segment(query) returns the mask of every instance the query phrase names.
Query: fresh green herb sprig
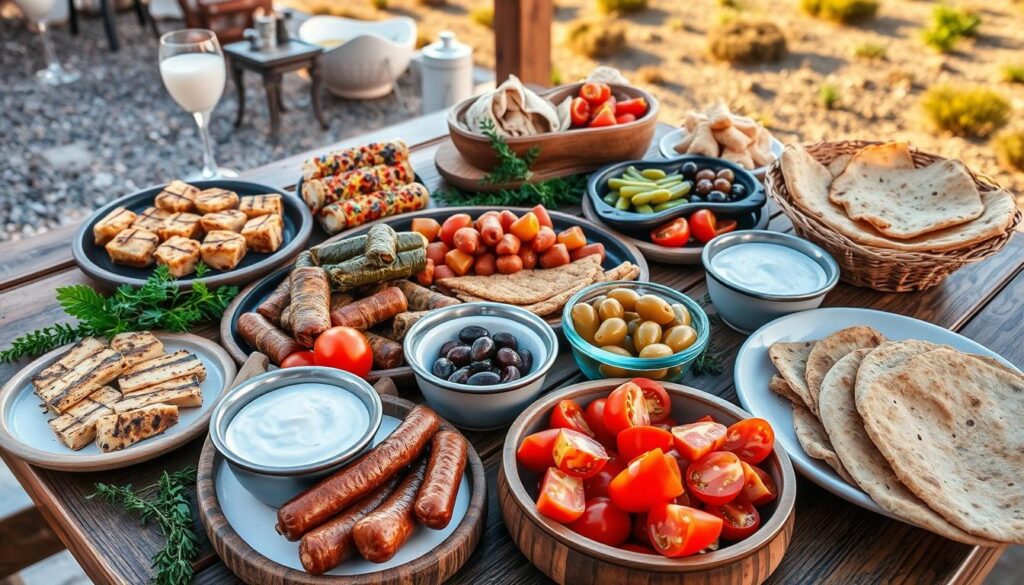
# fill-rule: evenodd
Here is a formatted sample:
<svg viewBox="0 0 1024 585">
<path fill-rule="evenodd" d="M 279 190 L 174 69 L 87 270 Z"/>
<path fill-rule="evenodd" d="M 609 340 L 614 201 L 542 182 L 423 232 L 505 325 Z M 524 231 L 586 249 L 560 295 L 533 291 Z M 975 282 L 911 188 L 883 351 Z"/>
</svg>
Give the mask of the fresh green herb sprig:
<svg viewBox="0 0 1024 585">
<path fill-rule="evenodd" d="M 119 505 L 128 511 L 138 513 L 143 526 L 152 521 L 156 522 L 166 542 L 165 546 L 153 557 L 151 565 L 156 571 L 151 583 L 158 585 L 177 585 L 190 583 L 194 575 L 192 563 L 198 552 L 199 539 L 193 529 L 194 521 L 190 505 L 190 488 L 195 485 L 197 470 L 190 466 L 173 473 L 164 472 L 157 483 L 135 491 L 131 485 L 119 486 L 101 483 L 94 484 L 96 491 L 87 498 L 100 497 L 113 504 Z"/>
<path fill-rule="evenodd" d="M 494 150 L 499 163 L 483 178 L 482 182 L 489 185 L 502 184 L 517 181 L 528 181 L 532 176 L 531 168 L 538 158 L 540 151 L 538 146 L 532 147 L 521 157 L 514 152 L 503 137 L 498 134 L 492 120 L 484 120 L 481 124 L 483 133 L 489 140 L 490 146 Z"/>
<path fill-rule="evenodd" d="M 77 323 L 49 326 L 18 337 L 9 348 L 0 351 L 0 362 L 12 361 L 25 356 L 34 356 L 87 336 L 100 336 L 111 337 L 123 332 L 156 329 L 184 332 L 203 322 L 219 319 L 230 302 L 239 293 L 236 286 L 224 286 L 211 290 L 200 280 L 209 270 L 201 263 L 196 266 L 196 277 L 190 289 L 180 289 L 166 266 L 159 266 L 140 288 L 122 284 L 112 296 L 105 296 L 86 284 L 57 288 L 57 300 L 67 315 L 77 318 Z"/>
<path fill-rule="evenodd" d="M 722 374 L 723 368 L 717 356 L 718 350 L 714 343 L 709 340 L 708 344 L 705 348 L 692 364 L 691 371 L 694 376 L 702 376 L 707 374 L 714 375 Z M 710 294 L 706 294 L 696 301 L 702 308 L 707 309 L 711 304 Z M 721 319 L 716 312 L 707 314 L 709 322 L 709 326 L 715 326 L 721 323 Z"/>
</svg>

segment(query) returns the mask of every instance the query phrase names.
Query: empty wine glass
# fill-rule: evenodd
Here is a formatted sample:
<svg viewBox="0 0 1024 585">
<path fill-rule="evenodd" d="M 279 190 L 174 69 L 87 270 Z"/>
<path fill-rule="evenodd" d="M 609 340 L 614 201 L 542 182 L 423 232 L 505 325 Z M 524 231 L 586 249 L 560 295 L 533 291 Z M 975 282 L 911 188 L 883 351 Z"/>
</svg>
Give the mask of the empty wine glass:
<svg viewBox="0 0 1024 585">
<path fill-rule="evenodd" d="M 40 35 L 47 66 L 43 69 L 36 72 L 36 76 L 40 81 L 49 85 L 61 85 L 73 82 L 79 79 L 79 74 L 62 66 L 57 56 L 48 33 L 48 24 L 46 20 L 54 5 L 56 0 L 16 0 L 16 4 L 28 19 L 35 22 Z"/>
<path fill-rule="evenodd" d="M 222 97 L 226 81 L 226 69 L 223 54 L 216 36 L 212 31 L 201 29 L 188 29 L 166 33 L 161 37 L 159 54 L 161 75 L 166 88 L 177 103 L 184 109 L 192 114 L 198 126 L 203 143 L 203 167 L 200 178 L 207 179 L 237 176 L 234 171 L 218 168 L 214 158 L 212 141 L 209 132 L 209 122 L 212 111 Z"/>
</svg>

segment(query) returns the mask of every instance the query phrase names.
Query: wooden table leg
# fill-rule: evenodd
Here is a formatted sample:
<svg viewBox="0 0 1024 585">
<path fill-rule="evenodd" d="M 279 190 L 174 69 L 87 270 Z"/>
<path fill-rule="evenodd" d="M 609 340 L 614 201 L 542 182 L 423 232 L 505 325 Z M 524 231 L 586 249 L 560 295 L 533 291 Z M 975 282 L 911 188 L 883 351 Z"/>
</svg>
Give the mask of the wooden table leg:
<svg viewBox="0 0 1024 585">
<path fill-rule="evenodd" d="M 119 51 L 119 43 L 116 30 L 116 16 L 114 0 L 101 0 L 101 6 L 103 14 L 105 29 L 111 51 Z"/>
<path fill-rule="evenodd" d="M 280 81 L 281 83 L 280 75 L 268 74 L 264 74 L 263 81 L 266 93 L 270 123 L 271 135 L 276 136 L 278 132 L 280 124 Z"/>
<path fill-rule="evenodd" d="M 70 27 L 70 31 L 72 35 L 77 35 L 79 31 L 78 20 L 78 16 L 76 8 L 74 4 L 75 0 L 68 0 L 69 22 Z"/>
<path fill-rule="evenodd" d="M 311 100 L 314 114 L 322 129 L 324 130 L 328 129 L 328 125 L 323 116 L 320 99 L 321 87 L 321 81 L 318 61 L 315 58 L 309 70 L 311 81 Z"/>
<path fill-rule="evenodd" d="M 245 89 L 243 79 L 243 69 L 232 62 L 232 74 L 234 82 L 238 95 L 238 106 L 236 118 L 234 126 L 236 128 L 240 127 L 242 123 L 245 111 Z"/>
</svg>

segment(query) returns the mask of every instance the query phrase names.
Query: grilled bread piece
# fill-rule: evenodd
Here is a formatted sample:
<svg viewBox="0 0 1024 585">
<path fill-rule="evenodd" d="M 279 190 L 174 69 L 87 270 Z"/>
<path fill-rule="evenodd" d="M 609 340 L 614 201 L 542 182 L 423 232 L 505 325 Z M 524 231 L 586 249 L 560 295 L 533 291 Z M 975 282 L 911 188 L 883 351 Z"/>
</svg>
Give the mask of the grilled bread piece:
<svg viewBox="0 0 1024 585">
<path fill-rule="evenodd" d="M 240 232 L 248 218 L 242 211 L 232 209 L 205 214 L 201 218 L 200 222 L 205 232 L 209 232 L 217 230 Z"/>
<path fill-rule="evenodd" d="M 255 216 L 247 222 L 240 233 L 244 236 L 248 249 L 261 253 L 271 253 L 276 251 L 280 246 L 283 240 L 283 221 L 281 216 L 277 214 Z"/>
<path fill-rule="evenodd" d="M 200 381 L 204 380 L 206 376 L 205 366 L 197 356 L 185 350 L 179 350 L 173 353 L 157 357 L 135 365 L 124 372 L 118 380 L 121 391 L 127 396 L 142 389 L 183 376 L 194 375 L 198 376 Z"/>
<path fill-rule="evenodd" d="M 263 195 L 244 196 L 240 197 L 239 210 L 245 213 L 247 217 L 251 218 L 264 215 L 275 214 L 283 217 L 283 202 L 281 196 L 277 194 L 261 194 Z"/>
<path fill-rule="evenodd" d="M 137 216 L 135 213 L 123 207 L 117 207 L 94 225 L 93 229 L 95 245 L 103 246 L 113 239 L 118 233 L 127 228 L 136 220 Z"/>
<path fill-rule="evenodd" d="M 60 415 L 47 422 L 55 434 L 64 445 L 73 450 L 80 450 L 92 441 L 96 434 L 96 421 L 103 416 L 114 414 L 114 404 L 120 400 L 121 393 L 109 386 L 102 386 Z"/>
<path fill-rule="evenodd" d="M 105 248 L 112 261 L 116 264 L 142 268 L 152 264 L 155 252 L 161 240 L 158 235 L 145 229 L 137 227 L 133 227 L 121 231 L 113 240 L 106 244 Z"/>
<path fill-rule="evenodd" d="M 171 214 L 171 212 L 154 207 L 147 207 L 144 211 L 137 215 L 136 219 L 132 222 L 131 227 L 141 228 L 153 233 L 159 233 L 159 229 L 163 226 L 164 222 Z"/>
<path fill-rule="evenodd" d="M 62 356 L 54 363 L 33 376 L 32 383 L 36 390 L 37 394 L 69 371 L 76 365 L 92 355 L 106 348 L 105 344 L 97 338 L 88 337 L 83 339 L 75 344 Z"/>
<path fill-rule="evenodd" d="M 199 192 L 195 200 L 195 205 L 199 212 L 203 214 L 237 208 L 239 203 L 239 196 L 234 192 L 219 188 L 211 188 Z"/>
<path fill-rule="evenodd" d="M 180 407 L 198 407 L 202 405 L 201 378 L 195 374 L 191 374 L 150 386 L 126 396 L 112 406 L 114 412 L 120 413 L 159 403 L 170 404 Z"/>
<path fill-rule="evenodd" d="M 173 236 L 158 247 L 154 254 L 157 265 L 167 265 L 172 276 L 179 278 L 192 273 L 200 257 L 200 243 L 196 240 L 178 236 Z"/>
<path fill-rule="evenodd" d="M 200 216 L 192 213 L 184 212 L 177 212 L 171 214 L 164 222 L 163 226 L 160 227 L 158 232 L 162 240 L 166 240 L 172 237 L 177 236 L 194 239 L 198 239 L 202 233 L 202 226 L 200 222 Z"/>
<path fill-rule="evenodd" d="M 172 212 L 185 212 L 194 210 L 195 206 L 194 204 L 197 194 L 201 191 L 196 187 L 188 184 L 180 180 L 174 180 L 163 189 L 155 198 L 154 203 L 156 207 Z"/>
<path fill-rule="evenodd" d="M 96 423 L 96 442 L 102 452 L 108 452 L 123 449 L 147 438 L 160 434 L 178 422 L 178 407 L 173 405 L 153 404 L 136 410 L 104 416 L 99 418 Z"/>
<path fill-rule="evenodd" d="M 127 332 L 116 335 L 111 340 L 110 347 L 122 354 L 126 363 L 126 368 L 130 368 L 137 364 L 160 356 L 164 354 L 163 343 L 151 333 L 147 331 L 140 332 Z"/>
<path fill-rule="evenodd" d="M 100 387 L 114 381 L 125 369 L 125 360 L 121 354 L 108 348 L 103 348 L 90 355 L 44 389 L 37 392 L 50 409 L 58 413 L 62 413 Z"/>
<path fill-rule="evenodd" d="M 237 233 L 223 230 L 215 230 L 207 234 L 200 248 L 200 252 L 203 260 L 209 266 L 222 271 L 231 270 L 241 262 L 247 251 L 246 238 Z"/>
</svg>

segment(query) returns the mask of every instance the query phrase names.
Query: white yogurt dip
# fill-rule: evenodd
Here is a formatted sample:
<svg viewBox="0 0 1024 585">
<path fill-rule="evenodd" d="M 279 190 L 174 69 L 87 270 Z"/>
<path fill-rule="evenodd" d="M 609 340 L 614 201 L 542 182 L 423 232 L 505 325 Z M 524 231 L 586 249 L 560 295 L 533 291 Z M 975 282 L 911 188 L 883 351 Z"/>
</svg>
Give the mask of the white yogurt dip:
<svg viewBox="0 0 1024 585">
<path fill-rule="evenodd" d="M 763 294 L 782 295 L 801 295 L 819 291 L 827 282 L 826 272 L 816 261 L 804 254 L 787 246 L 770 243 L 750 242 L 735 245 L 718 252 L 711 260 L 711 267 L 722 280 Z"/>
<path fill-rule="evenodd" d="M 318 382 L 306 382 L 275 389 L 256 398 L 239 410 L 229 423 L 225 435 L 226 446 L 239 457 L 254 464 L 278 467 L 288 467 L 312 464 L 333 457 L 355 445 L 370 426 L 370 415 L 365 405 L 352 393 L 340 387 Z"/>
</svg>

